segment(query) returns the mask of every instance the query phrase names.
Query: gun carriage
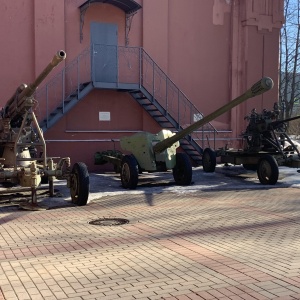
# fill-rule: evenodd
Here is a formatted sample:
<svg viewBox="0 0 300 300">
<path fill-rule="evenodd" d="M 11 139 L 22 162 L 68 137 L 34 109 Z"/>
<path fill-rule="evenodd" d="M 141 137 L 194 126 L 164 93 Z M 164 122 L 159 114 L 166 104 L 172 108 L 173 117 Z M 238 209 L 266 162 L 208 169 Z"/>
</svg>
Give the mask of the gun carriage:
<svg viewBox="0 0 300 300">
<path fill-rule="evenodd" d="M 31 202 L 23 208 L 33 209 L 37 206 L 37 190 L 41 183 L 45 182 L 49 183 L 49 188 L 50 196 L 54 196 L 54 189 L 53 182 L 54 178 L 61 180 L 67 180 L 67 185 L 70 189 L 71 198 L 73 203 L 84 206 L 87 202 L 89 193 L 89 176 L 86 165 L 80 162 L 76 163 L 71 167 L 70 157 L 58 158 L 47 157 L 46 148 L 46 143 L 41 129 L 38 123 L 34 110 L 37 103 L 34 94 L 39 85 L 56 66 L 66 58 L 66 52 L 61 49 L 31 85 L 21 84 L 2 109 L 0 116 L 0 183 L 4 184 L 21 185 L 21 190 L 29 189 L 31 192 Z M 55 158 L 60 160 L 54 163 Z"/>
<path fill-rule="evenodd" d="M 120 144 L 121 148 L 131 154 L 124 154 L 119 151 L 110 150 L 110 151 L 97 152 L 94 157 L 95 164 L 104 164 L 108 162 L 113 163 L 116 171 L 120 171 L 121 182 L 124 188 L 135 189 L 138 183 L 138 175 L 144 172 L 155 172 L 172 170 L 174 179 L 177 185 L 189 185 L 192 181 L 192 165 L 187 154 L 180 152 L 176 152 L 180 145 L 178 141 L 222 114 L 250 98 L 257 96 L 269 90 L 273 87 L 273 81 L 270 77 L 265 77 L 253 85 L 249 90 L 212 113 L 175 134 L 169 130 L 162 129 L 159 133 L 155 134 L 144 132 L 137 133 L 132 136 L 120 138 Z"/>
<path fill-rule="evenodd" d="M 248 126 L 242 134 L 243 149 L 230 149 L 226 147 L 215 150 L 208 148 L 205 149 L 203 155 L 203 170 L 206 172 L 214 172 L 218 158 L 221 163 L 237 165 L 242 165 L 247 170 L 257 171 L 258 178 L 261 183 L 267 185 L 273 185 L 277 183 L 279 175 L 279 166 L 284 166 L 294 168 L 300 168 L 300 155 L 299 150 L 296 144 L 287 134 L 287 123 L 300 118 L 300 116 L 281 120 L 279 117 L 280 113 L 277 102 L 275 103 L 273 109 L 269 111 L 265 109 L 261 113 L 257 113 L 254 108 L 249 115 L 244 118 L 248 121 Z"/>
</svg>

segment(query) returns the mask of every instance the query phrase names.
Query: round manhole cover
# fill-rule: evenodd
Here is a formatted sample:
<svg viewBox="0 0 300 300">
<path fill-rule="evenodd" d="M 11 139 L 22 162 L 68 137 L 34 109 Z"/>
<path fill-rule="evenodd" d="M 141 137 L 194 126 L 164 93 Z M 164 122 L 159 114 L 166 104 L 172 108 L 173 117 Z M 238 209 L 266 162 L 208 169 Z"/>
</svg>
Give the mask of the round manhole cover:
<svg viewBox="0 0 300 300">
<path fill-rule="evenodd" d="M 129 223 L 129 220 L 120 218 L 104 218 L 95 220 L 89 222 L 89 224 L 93 225 L 104 226 L 116 226 L 125 224 Z"/>
</svg>

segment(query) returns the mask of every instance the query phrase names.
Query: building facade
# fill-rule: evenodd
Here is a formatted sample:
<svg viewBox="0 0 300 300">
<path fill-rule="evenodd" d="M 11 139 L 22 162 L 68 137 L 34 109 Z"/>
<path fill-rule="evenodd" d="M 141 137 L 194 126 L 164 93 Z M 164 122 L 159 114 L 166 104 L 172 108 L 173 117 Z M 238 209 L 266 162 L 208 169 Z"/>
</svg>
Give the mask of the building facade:
<svg viewBox="0 0 300 300">
<path fill-rule="evenodd" d="M 219 117 L 192 137 L 203 147 L 220 147 L 226 144 L 234 146 L 246 124 L 244 118 L 254 107 L 259 113 L 263 108 L 272 109 L 274 102 L 278 102 L 278 79 L 279 33 L 283 23 L 283 0 L 104 0 L 0 0 L 2 53 L 0 74 L 1 84 L 1 106 L 5 104 L 20 83 L 32 83 L 58 50 L 64 50 L 67 56 L 37 90 L 36 97 L 38 104 L 35 111 L 46 140 L 48 156 L 61 157 L 70 156 L 72 162 L 81 161 L 86 163 L 90 171 L 110 170 L 110 166 L 94 166 L 94 152 L 110 149 L 120 149 L 119 138 L 140 131 L 158 132 L 167 125 L 174 131 L 178 131 L 229 102 L 244 92 L 262 77 L 269 76 L 274 80 L 274 89 L 256 98 L 250 99 Z M 144 106 L 142 100 L 150 102 Z"/>
</svg>

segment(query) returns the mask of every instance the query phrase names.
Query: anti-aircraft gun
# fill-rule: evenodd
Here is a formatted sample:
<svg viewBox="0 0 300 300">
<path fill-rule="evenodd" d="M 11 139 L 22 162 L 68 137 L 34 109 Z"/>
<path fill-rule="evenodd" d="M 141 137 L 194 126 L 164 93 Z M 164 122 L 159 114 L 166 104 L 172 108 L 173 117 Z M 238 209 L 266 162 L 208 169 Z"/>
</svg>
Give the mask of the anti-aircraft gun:
<svg viewBox="0 0 300 300">
<path fill-rule="evenodd" d="M 31 189 L 31 202 L 24 206 L 24 208 L 34 209 L 38 207 L 37 202 L 37 190 L 42 182 L 49 182 L 49 188 L 50 196 L 54 196 L 53 178 L 67 180 L 67 185 L 70 189 L 72 202 L 79 205 L 86 205 L 89 193 L 89 176 L 86 165 L 80 162 L 75 164 L 71 167 L 70 157 L 61 158 L 56 164 L 53 158 L 47 157 L 46 146 L 42 131 L 35 116 L 34 109 L 37 103 L 34 97 L 35 92 L 38 87 L 51 71 L 61 62 L 66 58 L 66 52 L 61 49 L 31 85 L 21 84 L 2 109 L 0 116 L 0 183 L 6 184 L 19 185 L 23 188 Z M 38 148 L 40 151 L 40 156 L 37 152 Z"/>
<path fill-rule="evenodd" d="M 276 152 L 276 151 L 284 153 L 287 149 L 291 149 L 297 152 L 297 148 L 287 134 L 287 123 L 300 118 L 300 116 L 284 119 L 279 119 L 280 111 L 277 103 L 275 103 L 272 111 L 264 109 L 259 115 L 254 108 L 249 115 L 243 118 L 249 122 L 247 128 L 242 134 L 242 136 L 245 141 L 245 150 L 252 152 L 264 151 L 269 152 Z"/>
<path fill-rule="evenodd" d="M 109 151 L 97 152 L 95 155 L 95 164 L 103 164 L 107 162 L 111 162 L 115 165 L 115 169 L 120 171 L 121 180 L 123 188 L 135 189 L 138 183 L 138 175 L 144 171 L 149 172 L 166 171 L 172 169 L 175 182 L 178 185 L 189 185 L 192 181 L 192 166 L 187 154 L 183 153 L 177 153 L 176 149 L 180 146 L 180 140 L 194 131 L 204 125 L 248 99 L 261 94 L 269 90 L 273 87 L 273 80 L 268 77 L 264 77 L 243 94 L 231 101 L 214 112 L 208 115 L 184 129 L 175 134 L 168 130 L 163 129 L 159 133 L 155 134 L 144 132 L 137 133 L 129 137 L 124 137 L 120 139 L 120 145 L 122 149 L 131 153 L 126 155 L 118 151 Z"/>
<path fill-rule="evenodd" d="M 247 170 L 257 171 L 258 178 L 262 184 L 267 184 L 274 185 L 278 180 L 279 174 L 279 170 L 278 166 L 285 166 L 295 168 L 300 168 L 300 155 L 299 150 L 291 138 L 287 135 L 287 123 L 300 118 L 300 116 L 284 119 L 279 119 L 280 111 L 277 103 L 275 103 L 272 111 L 264 109 L 260 114 L 254 109 L 244 119 L 248 121 L 247 129 L 242 133 L 243 145 L 243 149 L 232 149 L 222 148 L 215 151 L 208 148 L 204 150 L 203 159 L 203 169 L 207 172 L 214 172 L 216 164 L 216 157 L 220 157 L 220 162 L 227 164 L 242 165 Z"/>
</svg>

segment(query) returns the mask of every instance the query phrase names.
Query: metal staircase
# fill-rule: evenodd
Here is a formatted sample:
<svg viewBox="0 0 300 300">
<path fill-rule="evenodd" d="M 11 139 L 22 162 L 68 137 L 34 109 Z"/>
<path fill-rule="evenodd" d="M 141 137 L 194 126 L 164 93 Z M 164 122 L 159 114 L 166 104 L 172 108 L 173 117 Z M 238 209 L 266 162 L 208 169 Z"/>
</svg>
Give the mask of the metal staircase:
<svg viewBox="0 0 300 300">
<path fill-rule="evenodd" d="M 162 128 L 167 129 L 173 131 L 179 131 L 183 129 L 169 113 L 168 113 L 142 86 L 140 90 L 136 90 L 128 91 L 131 95 L 149 114 Z M 182 149 L 186 152 L 193 161 L 195 165 L 200 165 L 202 161 L 201 155 L 203 151 L 197 142 L 189 135 L 184 138 L 185 139 L 180 140 L 180 145 Z"/>
<path fill-rule="evenodd" d="M 203 116 L 142 48 L 138 47 L 126 47 L 116 46 L 118 55 L 117 59 L 118 71 L 116 82 L 107 82 L 101 76 L 101 81 L 97 80 L 95 73 L 96 68 L 103 70 L 104 66 L 100 65 L 96 65 L 97 60 L 90 56 L 94 52 L 92 47 L 84 51 L 38 93 L 36 97 L 43 109 L 40 113 L 47 116 L 39 121 L 41 128 L 45 132 L 57 122 L 91 91 L 95 88 L 101 89 L 106 88 L 127 92 L 149 113 L 149 114 L 161 127 L 176 132 L 180 131 Z M 201 164 L 201 156 L 203 151 L 205 140 L 209 135 L 213 134 L 213 141 L 215 138 L 216 130 L 210 123 L 202 127 L 198 132 L 194 132 L 180 141 L 181 148 L 185 151 L 196 165 Z M 101 57 L 106 69 L 109 68 L 109 64 Z M 98 55 L 102 55 L 98 44 Z M 104 49 L 106 45 L 100 45 Z M 201 146 L 196 141 L 200 141 Z M 201 134 L 200 138 L 197 136 Z"/>
<path fill-rule="evenodd" d="M 58 121 L 68 112 L 82 99 L 92 90 L 94 89 L 92 82 L 88 82 L 79 85 L 78 89 L 77 89 L 63 100 L 60 105 L 57 106 L 51 113 L 46 116 L 46 118 L 41 121 L 39 124 L 44 133 L 47 129 L 51 128 L 57 121 Z"/>
</svg>

